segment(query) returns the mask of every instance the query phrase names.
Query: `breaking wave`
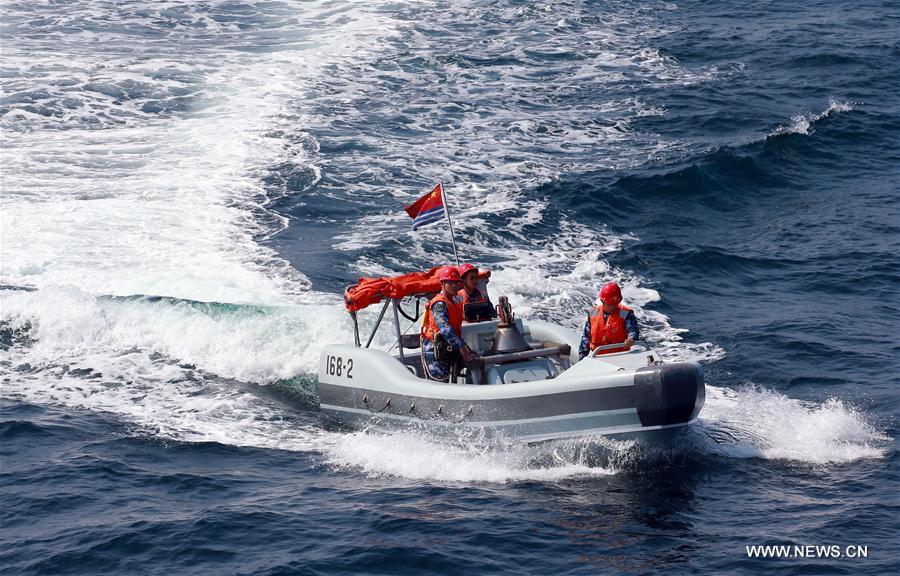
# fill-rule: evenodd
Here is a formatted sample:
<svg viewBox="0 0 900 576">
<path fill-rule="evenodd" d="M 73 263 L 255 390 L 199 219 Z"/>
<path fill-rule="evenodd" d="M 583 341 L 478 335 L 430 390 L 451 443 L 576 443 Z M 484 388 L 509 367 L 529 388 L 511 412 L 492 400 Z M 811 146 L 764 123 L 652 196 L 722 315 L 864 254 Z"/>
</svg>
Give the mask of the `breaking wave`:
<svg viewBox="0 0 900 576">
<path fill-rule="evenodd" d="M 841 102 L 832 98 L 829 100 L 828 107 L 822 112 L 817 114 L 809 113 L 794 116 L 791 120 L 790 124 L 786 125 L 780 126 L 768 135 L 770 138 L 793 134 L 808 135 L 812 133 L 816 125 L 826 119 L 841 113 L 854 110 L 854 104 L 850 102 Z"/>
</svg>

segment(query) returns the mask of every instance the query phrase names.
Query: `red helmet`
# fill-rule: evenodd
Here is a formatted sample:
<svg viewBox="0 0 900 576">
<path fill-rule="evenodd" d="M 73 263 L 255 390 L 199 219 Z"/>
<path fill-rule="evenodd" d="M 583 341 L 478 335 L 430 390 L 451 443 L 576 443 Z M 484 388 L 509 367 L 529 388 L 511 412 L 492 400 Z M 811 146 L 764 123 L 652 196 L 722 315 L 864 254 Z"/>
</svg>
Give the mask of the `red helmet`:
<svg viewBox="0 0 900 576">
<path fill-rule="evenodd" d="M 456 267 L 452 266 L 446 266 L 441 270 L 439 278 L 441 282 L 448 281 L 460 281 L 460 276 L 459 272 Z"/>
<path fill-rule="evenodd" d="M 610 304 L 617 304 L 621 302 L 622 298 L 621 290 L 617 283 L 611 282 L 603 286 L 599 295 L 602 302 Z"/>
<path fill-rule="evenodd" d="M 478 269 L 473 265 L 469 263 L 466 263 L 461 265 L 457 268 L 460 276 L 460 278 L 464 277 L 468 272 L 475 271 L 476 275 L 478 273 Z"/>
</svg>

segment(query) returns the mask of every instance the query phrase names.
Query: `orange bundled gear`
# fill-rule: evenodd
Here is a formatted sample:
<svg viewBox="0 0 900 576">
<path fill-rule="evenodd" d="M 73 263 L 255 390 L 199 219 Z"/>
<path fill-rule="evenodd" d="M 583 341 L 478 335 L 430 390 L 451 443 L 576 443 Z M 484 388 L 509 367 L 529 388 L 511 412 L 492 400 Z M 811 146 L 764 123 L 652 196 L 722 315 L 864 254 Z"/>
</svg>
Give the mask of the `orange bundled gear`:
<svg viewBox="0 0 900 576">
<path fill-rule="evenodd" d="M 436 266 L 424 272 L 413 272 L 397 276 L 373 278 L 363 277 L 354 285 L 347 288 L 344 296 L 345 306 L 349 312 L 355 312 L 380 302 L 385 298 L 399 299 L 407 296 L 431 294 L 440 291 L 440 275 L 444 266 Z M 487 278 L 491 275 L 489 270 L 479 271 L 479 278 Z"/>
</svg>

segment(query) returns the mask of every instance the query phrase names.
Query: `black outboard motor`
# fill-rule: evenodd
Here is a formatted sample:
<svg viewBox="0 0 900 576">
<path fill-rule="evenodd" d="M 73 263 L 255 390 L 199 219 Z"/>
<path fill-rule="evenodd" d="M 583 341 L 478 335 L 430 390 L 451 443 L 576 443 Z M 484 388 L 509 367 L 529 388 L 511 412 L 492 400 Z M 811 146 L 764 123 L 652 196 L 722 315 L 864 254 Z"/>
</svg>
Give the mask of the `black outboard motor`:
<svg viewBox="0 0 900 576">
<path fill-rule="evenodd" d="M 493 344 L 491 348 L 491 354 L 503 354 L 517 352 L 527 351 L 532 349 L 519 330 L 516 325 L 514 316 L 512 312 L 511 307 L 506 296 L 502 296 L 499 300 L 497 307 L 499 322 L 493 337 Z"/>
</svg>

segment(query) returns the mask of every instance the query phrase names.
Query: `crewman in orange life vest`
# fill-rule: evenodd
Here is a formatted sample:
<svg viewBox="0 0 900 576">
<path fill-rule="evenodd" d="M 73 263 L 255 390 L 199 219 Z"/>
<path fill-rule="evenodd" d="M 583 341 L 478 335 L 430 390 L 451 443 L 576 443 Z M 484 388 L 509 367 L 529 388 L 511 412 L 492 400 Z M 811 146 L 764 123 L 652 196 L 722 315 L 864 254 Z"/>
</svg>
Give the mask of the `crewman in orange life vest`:
<svg viewBox="0 0 900 576">
<path fill-rule="evenodd" d="M 479 270 L 473 264 L 467 263 L 457 267 L 464 287 L 457 292 L 464 307 L 467 304 L 486 302 L 491 303 L 485 287 L 483 292 L 479 287 Z M 491 315 L 487 319 L 496 317 L 496 312 L 490 304 Z"/>
<path fill-rule="evenodd" d="M 441 291 L 426 306 L 421 331 L 421 348 L 423 368 L 428 379 L 442 381 L 448 380 L 460 356 L 468 363 L 475 355 L 462 339 L 462 331 L 463 309 L 461 299 L 458 294 L 462 285 L 457 267 L 445 266 L 440 274 Z"/>
<path fill-rule="evenodd" d="M 600 352 L 597 354 L 605 354 L 629 350 L 634 341 L 640 340 L 639 328 L 633 311 L 628 307 L 621 305 L 622 297 L 620 288 L 615 282 L 611 282 L 602 287 L 599 295 L 602 305 L 594 309 L 589 315 L 584 327 L 582 340 L 579 351 L 579 359 L 583 358 L 597 347 L 622 342 L 623 346 Z"/>
</svg>

